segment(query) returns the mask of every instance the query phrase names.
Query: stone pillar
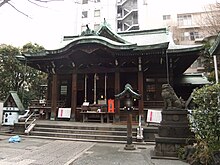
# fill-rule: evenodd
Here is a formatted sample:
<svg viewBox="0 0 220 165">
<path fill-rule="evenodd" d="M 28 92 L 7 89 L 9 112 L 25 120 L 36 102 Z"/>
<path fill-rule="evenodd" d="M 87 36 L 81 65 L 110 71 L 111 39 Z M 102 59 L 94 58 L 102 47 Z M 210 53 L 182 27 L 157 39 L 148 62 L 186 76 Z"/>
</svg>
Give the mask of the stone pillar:
<svg viewBox="0 0 220 165">
<path fill-rule="evenodd" d="M 57 93 L 58 95 L 57 91 L 58 93 L 57 80 L 58 82 L 57 76 L 58 75 L 54 74 L 52 76 L 52 90 L 51 94 L 52 92 L 51 101 L 51 115 L 50 120 L 54 120 L 56 119 L 57 111 Z"/>
<path fill-rule="evenodd" d="M 177 109 L 169 110 L 166 109 L 162 111 L 162 120 L 159 126 L 158 135 L 155 135 L 155 141 L 156 143 L 154 151 L 154 156 L 159 157 L 177 157 L 178 155 L 178 148 L 191 143 L 194 142 L 194 136 L 192 132 L 190 130 L 188 118 L 187 116 L 188 112 L 187 110 L 181 109 L 175 110 Z"/>
<path fill-rule="evenodd" d="M 75 117 L 77 104 L 77 74 L 78 73 L 74 72 L 72 74 L 72 84 L 71 99 L 71 116 L 70 120 L 73 121 L 75 121 Z"/>
</svg>

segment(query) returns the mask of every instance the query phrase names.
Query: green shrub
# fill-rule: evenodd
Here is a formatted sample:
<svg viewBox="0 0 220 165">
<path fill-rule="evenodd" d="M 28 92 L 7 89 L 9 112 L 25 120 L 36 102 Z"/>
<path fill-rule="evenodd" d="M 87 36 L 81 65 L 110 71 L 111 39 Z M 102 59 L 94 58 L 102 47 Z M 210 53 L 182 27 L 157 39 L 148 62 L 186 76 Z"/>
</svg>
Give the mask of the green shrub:
<svg viewBox="0 0 220 165">
<path fill-rule="evenodd" d="M 220 87 L 219 83 L 214 85 L 207 85 L 199 89 L 196 89 L 193 93 L 193 101 L 195 104 L 195 106 L 192 111 L 192 120 L 191 127 L 195 134 L 195 135 L 197 142 L 196 147 L 195 145 L 196 151 L 194 155 L 193 154 L 194 161 L 198 162 L 202 164 L 211 164 L 209 163 L 213 161 L 211 160 L 211 156 L 214 151 L 219 151 L 220 149 Z"/>
</svg>

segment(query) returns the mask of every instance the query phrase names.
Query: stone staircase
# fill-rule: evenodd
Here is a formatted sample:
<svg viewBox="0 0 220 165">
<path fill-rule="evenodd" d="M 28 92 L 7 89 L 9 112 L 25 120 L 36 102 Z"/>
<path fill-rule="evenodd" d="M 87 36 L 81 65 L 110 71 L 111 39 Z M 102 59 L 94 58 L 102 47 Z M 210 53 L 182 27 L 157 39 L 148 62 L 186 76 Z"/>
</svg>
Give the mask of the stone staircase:
<svg viewBox="0 0 220 165">
<path fill-rule="evenodd" d="M 94 142 L 119 143 L 127 143 L 127 126 L 125 125 L 104 124 L 96 123 L 86 123 L 68 122 L 50 121 L 45 122 L 38 122 L 33 129 L 27 136 L 34 138 L 55 139 L 65 140 L 86 141 Z M 141 142 L 137 142 L 137 137 L 136 139 L 137 133 L 137 125 L 134 125 L 132 128 L 133 143 L 139 143 Z M 21 135 L 21 133 L 24 134 L 21 130 L 20 133 L 19 132 L 19 130 L 15 128 L 15 131 Z M 22 128 L 21 123 L 14 127 L 18 127 Z M 153 131 L 153 132 L 158 131 L 156 127 Z"/>
<path fill-rule="evenodd" d="M 127 138 L 127 129 L 124 127 L 117 127 L 111 128 L 113 127 L 109 127 L 79 126 L 71 126 L 51 125 L 41 125 L 37 124 L 34 128 L 32 132 L 31 130 L 30 136 L 35 136 L 41 137 L 39 136 L 54 138 L 63 138 L 71 140 L 89 141 L 104 142 L 115 142 L 122 143 L 126 142 Z M 133 129 L 133 141 L 136 141 L 136 129 Z"/>
</svg>

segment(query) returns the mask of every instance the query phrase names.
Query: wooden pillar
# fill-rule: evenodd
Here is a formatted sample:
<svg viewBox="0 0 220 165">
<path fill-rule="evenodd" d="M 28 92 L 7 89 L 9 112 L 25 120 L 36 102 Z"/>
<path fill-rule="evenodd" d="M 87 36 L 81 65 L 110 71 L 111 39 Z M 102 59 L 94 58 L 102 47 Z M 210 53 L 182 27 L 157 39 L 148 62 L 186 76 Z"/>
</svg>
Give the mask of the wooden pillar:
<svg viewBox="0 0 220 165">
<path fill-rule="evenodd" d="M 71 99 L 71 116 L 70 120 L 73 121 L 77 120 L 76 119 L 76 115 L 77 101 L 77 74 L 78 73 L 74 72 L 72 74 L 72 84 Z"/>
<path fill-rule="evenodd" d="M 174 67 L 173 63 L 173 59 L 171 58 L 169 58 L 169 84 L 173 85 L 173 68 L 174 70 L 173 65 Z"/>
<path fill-rule="evenodd" d="M 138 88 L 139 94 L 143 95 L 142 96 L 140 100 L 138 102 L 139 115 L 143 116 L 142 117 L 141 119 L 143 120 L 144 110 L 143 93 L 144 93 L 143 88 L 143 77 L 142 64 L 142 60 L 140 56 L 138 59 Z"/>
<path fill-rule="evenodd" d="M 92 104 L 96 104 L 97 96 L 97 74 L 95 72 L 94 77 L 94 103 Z"/>
<path fill-rule="evenodd" d="M 87 100 L 87 81 L 88 77 L 85 73 L 84 84 L 84 92 L 85 90 L 84 97 L 84 102 L 88 101 Z"/>
<path fill-rule="evenodd" d="M 51 115 L 50 120 L 54 120 L 56 119 L 57 111 L 57 96 L 58 92 L 57 94 L 58 91 L 57 82 L 58 84 L 57 80 L 58 82 L 57 76 L 58 75 L 54 74 L 52 76 L 52 90 L 51 94 L 52 92 L 51 101 Z"/>
<path fill-rule="evenodd" d="M 120 74 L 118 68 L 115 72 L 115 94 L 119 94 L 120 92 Z M 119 99 L 115 99 L 115 122 L 120 122 L 120 100 Z"/>
<path fill-rule="evenodd" d="M 142 96 L 140 100 L 138 101 L 139 103 L 138 102 L 139 115 L 142 115 L 143 118 L 144 112 L 144 108 L 143 93 L 144 93 L 143 88 L 143 72 L 139 71 L 138 74 L 138 88 L 139 94 L 143 95 Z"/>
<path fill-rule="evenodd" d="M 104 81 L 104 98 L 106 105 L 107 103 L 107 74 L 105 72 Z"/>
</svg>

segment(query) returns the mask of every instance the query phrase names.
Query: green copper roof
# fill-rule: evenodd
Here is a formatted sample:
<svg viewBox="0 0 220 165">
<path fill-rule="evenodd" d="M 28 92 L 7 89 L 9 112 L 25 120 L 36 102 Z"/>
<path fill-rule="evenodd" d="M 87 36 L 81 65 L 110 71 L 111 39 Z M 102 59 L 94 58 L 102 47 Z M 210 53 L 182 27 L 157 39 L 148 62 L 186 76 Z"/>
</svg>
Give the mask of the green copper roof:
<svg viewBox="0 0 220 165">
<path fill-rule="evenodd" d="M 63 53 L 71 49 L 75 49 L 79 45 L 84 46 L 82 45 L 87 45 L 98 44 L 114 50 L 121 51 L 128 50 L 139 51 L 161 49 L 166 49 L 168 53 L 180 53 L 184 52 L 197 51 L 203 49 L 203 45 L 177 45 L 173 42 L 172 35 L 166 28 L 155 29 L 149 30 L 139 30 L 124 32 L 115 33 L 110 29 L 106 23 L 104 23 L 97 32 L 92 31 L 87 26 L 87 30 L 80 36 L 74 36 L 64 37 L 63 44 L 61 48 L 53 50 L 46 50 L 40 53 L 34 54 L 27 54 L 24 56 L 28 57 L 32 56 L 38 57 L 53 54 L 58 54 Z"/>
<path fill-rule="evenodd" d="M 45 56 L 47 54 L 55 54 L 64 52 L 75 46 L 83 44 L 97 44 L 104 45 L 109 48 L 114 49 L 127 50 L 131 49 L 135 49 L 136 48 L 136 44 L 127 43 L 125 44 L 110 40 L 110 39 L 100 36 L 81 36 L 72 40 L 68 41 L 69 43 L 65 46 L 62 48 L 55 50 L 47 50 L 40 53 L 34 54 L 37 56 Z M 26 54 L 25 56 L 33 56 L 33 54 L 29 55 Z"/>
<path fill-rule="evenodd" d="M 19 110 L 24 110 L 24 107 L 16 91 L 9 91 L 9 94 L 5 100 L 4 104 L 5 103 L 6 103 L 11 96 L 12 98 L 14 101 L 14 102 Z"/>
<path fill-rule="evenodd" d="M 123 32 L 119 33 L 124 39 L 132 43 L 136 43 L 139 46 L 147 45 L 151 45 L 168 42 L 169 44 L 169 46 L 167 52 L 170 53 L 175 53 L 191 51 L 199 50 L 203 49 L 203 45 L 176 45 L 173 40 L 172 35 L 166 28 L 159 28 L 161 29 L 143 30 L 131 31 L 127 32 Z"/>
<path fill-rule="evenodd" d="M 215 41 L 209 50 L 210 55 L 220 55 L 220 34 L 219 32 L 218 36 L 217 36 Z"/>
</svg>

